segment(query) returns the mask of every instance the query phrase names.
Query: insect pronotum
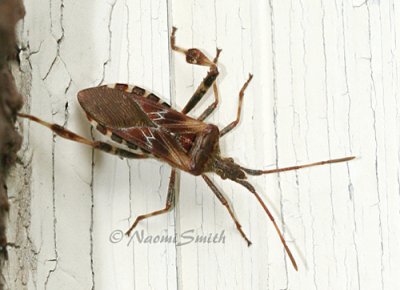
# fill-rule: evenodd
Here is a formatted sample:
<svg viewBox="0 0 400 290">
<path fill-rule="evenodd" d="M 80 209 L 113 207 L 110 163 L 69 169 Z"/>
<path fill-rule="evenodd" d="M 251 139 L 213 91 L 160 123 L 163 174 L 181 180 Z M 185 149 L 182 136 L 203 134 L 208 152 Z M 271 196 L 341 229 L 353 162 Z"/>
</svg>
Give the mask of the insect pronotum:
<svg viewBox="0 0 400 290">
<path fill-rule="evenodd" d="M 244 93 L 253 76 L 250 74 L 239 93 L 239 101 L 236 119 L 221 130 L 215 125 L 203 122 L 216 109 L 219 100 L 216 79 L 219 73 L 217 63 L 221 50 L 217 48 L 216 57 L 212 61 L 196 48 L 186 49 L 176 46 L 175 41 L 176 28 L 173 28 L 170 40 L 172 49 L 177 52 L 185 55 L 188 63 L 208 67 L 209 69 L 206 76 L 184 108 L 179 112 L 155 95 L 139 87 L 122 84 L 104 85 L 97 87 L 85 89 L 78 93 L 78 100 L 92 126 L 111 140 L 112 144 L 100 141 L 93 141 L 76 134 L 56 124 L 49 123 L 31 115 L 20 113 L 20 117 L 27 118 L 49 128 L 56 134 L 64 138 L 85 144 L 97 149 L 126 158 L 138 159 L 155 158 L 172 166 L 165 208 L 138 216 L 127 232 L 128 236 L 141 220 L 168 212 L 174 207 L 176 171 L 182 170 L 197 176 L 201 176 L 219 200 L 226 208 L 241 235 L 250 247 L 251 242 L 247 237 L 223 193 L 212 182 L 206 173 L 216 173 L 223 179 L 230 179 L 243 186 L 253 194 L 273 224 L 295 270 L 299 268 L 272 214 L 255 189 L 246 179 L 247 175 L 259 175 L 294 170 L 314 166 L 349 161 L 355 157 L 348 157 L 289 167 L 269 170 L 256 170 L 246 168 L 234 162 L 232 158 L 221 157 L 219 139 L 236 127 L 240 119 L 241 109 Z M 192 118 L 187 115 L 198 103 L 212 86 L 215 100 L 197 119 Z"/>
</svg>

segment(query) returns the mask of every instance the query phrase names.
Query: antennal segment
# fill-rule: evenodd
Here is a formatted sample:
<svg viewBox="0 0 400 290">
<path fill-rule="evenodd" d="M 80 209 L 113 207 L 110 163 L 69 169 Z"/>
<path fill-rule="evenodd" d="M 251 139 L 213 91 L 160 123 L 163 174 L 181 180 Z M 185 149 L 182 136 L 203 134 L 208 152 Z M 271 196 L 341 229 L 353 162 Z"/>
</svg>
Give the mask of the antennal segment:
<svg viewBox="0 0 400 290">
<path fill-rule="evenodd" d="M 267 170 L 258 170 L 250 169 L 240 166 L 240 168 L 248 174 L 253 175 L 259 175 L 275 173 L 287 171 L 297 170 L 299 169 L 317 166 L 328 164 L 336 163 L 345 162 L 352 160 L 356 158 L 355 156 L 349 156 L 351 157 L 347 157 L 336 159 L 334 159 L 312 163 L 302 165 L 286 167 L 284 168 L 279 168 Z"/>
</svg>

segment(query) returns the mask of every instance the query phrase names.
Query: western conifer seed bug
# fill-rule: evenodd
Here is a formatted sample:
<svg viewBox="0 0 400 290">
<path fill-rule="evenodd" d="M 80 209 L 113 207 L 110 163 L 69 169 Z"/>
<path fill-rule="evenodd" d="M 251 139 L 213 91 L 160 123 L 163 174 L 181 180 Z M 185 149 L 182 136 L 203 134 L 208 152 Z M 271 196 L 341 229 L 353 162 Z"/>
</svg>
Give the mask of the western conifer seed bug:
<svg viewBox="0 0 400 290">
<path fill-rule="evenodd" d="M 127 232 L 128 236 L 141 220 L 168 212 L 174 207 L 176 170 L 182 170 L 197 176 L 201 176 L 228 212 L 235 224 L 237 229 L 250 247 L 251 242 L 247 237 L 223 193 L 212 182 L 206 173 L 216 173 L 223 179 L 229 179 L 241 185 L 254 195 L 272 223 L 288 255 L 295 270 L 299 268 L 272 214 L 255 189 L 247 180 L 247 175 L 260 175 L 300 169 L 319 165 L 349 161 L 355 157 L 348 157 L 317 162 L 303 165 L 267 170 L 256 170 L 246 168 L 234 162 L 232 158 L 221 157 L 219 139 L 236 127 L 240 119 L 241 109 L 244 93 L 252 78 L 251 74 L 240 90 L 236 119 L 221 130 L 215 125 L 203 122 L 217 107 L 219 100 L 216 79 L 219 73 L 217 63 L 221 50 L 217 49 L 215 58 L 211 60 L 197 48 L 185 49 L 177 46 L 175 42 L 176 28 L 173 28 L 170 39 L 172 50 L 185 55 L 187 63 L 208 67 L 207 75 L 200 84 L 184 108 L 179 112 L 154 94 L 139 87 L 122 84 L 104 85 L 97 87 L 85 89 L 78 93 L 78 100 L 92 126 L 109 138 L 112 143 L 90 140 L 74 133 L 56 124 L 49 123 L 31 115 L 20 113 L 20 117 L 27 118 L 49 128 L 59 136 L 73 141 L 82 143 L 105 152 L 117 155 L 124 158 L 138 159 L 155 158 L 172 166 L 165 208 L 149 213 L 138 216 Z M 215 101 L 196 119 L 187 115 L 199 102 L 205 94 L 212 87 L 214 94 Z"/>
</svg>

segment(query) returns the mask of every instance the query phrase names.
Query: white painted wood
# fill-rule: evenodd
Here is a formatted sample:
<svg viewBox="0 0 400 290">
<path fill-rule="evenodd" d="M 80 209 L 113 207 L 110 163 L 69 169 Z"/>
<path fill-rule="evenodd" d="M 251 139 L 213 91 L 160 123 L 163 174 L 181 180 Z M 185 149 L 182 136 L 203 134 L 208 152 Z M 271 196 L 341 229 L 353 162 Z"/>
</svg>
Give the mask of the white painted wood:
<svg viewBox="0 0 400 290">
<path fill-rule="evenodd" d="M 224 233 L 225 243 L 192 243 L 182 246 L 171 243 L 142 243 L 119 235 L 128 228 L 138 214 L 155 210 L 164 206 L 170 168 L 155 161 L 125 161 L 52 136 L 49 131 L 34 124 L 24 123 L 27 149 L 21 158 L 29 166 L 15 175 L 15 188 L 22 176 L 30 181 L 30 198 L 15 189 L 10 222 L 27 219 L 24 229 L 11 227 L 10 240 L 18 246 L 10 249 L 10 270 L 7 278 L 11 289 L 394 289 L 400 288 L 396 273 L 400 267 L 399 184 L 399 77 L 397 69 L 400 58 L 397 42 L 400 27 L 397 1 L 209 1 L 50 1 L 26 1 L 27 14 L 21 26 L 21 39 L 25 48 L 18 77 L 29 97 L 27 110 L 42 118 L 59 123 L 90 138 L 90 129 L 76 100 L 77 91 L 100 83 L 125 82 L 144 86 L 182 108 L 206 73 L 206 68 L 188 65 L 182 56 L 170 53 L 168 36 L 172 25 L 178 27 L 177 44 L 183 47 L 199 47 L 213 58 L 216 47 L 221 47 L 219 87 L 221 101 L 218 110 L 209 120 L 222 128 L 235 118 L 239 89 L 251 71 L 254 78 L 246 93 L 240 125 L 221 141 L 222 152 L 249 167 L 285 166 L 352 155 L 359 157 L 353 162 L 261 177 L 249 178 L 274 213 L 299 264 L 299 272 L 293 270 L 273 227 L 257 202 L 245 189 L 231 182 L 212 178 L 229 198 L 243 227 L 254 244 L 249 248 L 236 230 L 227 212 L 200 178 L 181 173 L 179 204 L 174 212 L 141 223 L 137 229 L 147 235 L 177 235 L 180 242 L 186 241 L 182 234 L 193 236 Z M 192 114 L 197 117 L 213 99 L 210 95 Z M 27 207 L 29 213 L 18 217 L 21 207 Z"/>
</svg>

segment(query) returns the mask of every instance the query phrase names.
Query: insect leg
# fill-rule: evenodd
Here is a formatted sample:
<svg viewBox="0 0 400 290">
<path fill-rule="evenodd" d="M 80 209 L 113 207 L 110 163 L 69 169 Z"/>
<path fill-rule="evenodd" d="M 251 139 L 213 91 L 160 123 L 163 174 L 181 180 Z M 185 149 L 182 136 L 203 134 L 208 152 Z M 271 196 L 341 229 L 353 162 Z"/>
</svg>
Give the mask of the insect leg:
<svg viewBox="0 0 400 290">
<path fill-rule="evenodd" d="M 201 83 L 200 83 L 195 92 L 187 103 L 183 110 L 182 109 L 182 113 L 186 114 L 190 112 L 200 101 L 209 89 L 214 83 L 219 73 L 216 67 L 215 68 L 215 69 L 211 68 L 208 72 L 206 76 Z M 215 96 L 216 100 L 215 108 L 218 103 L 217 96 L 216 97 Z M 214 110 L 212 109 L 210 113 Z M 214 91 L 215 93 L 215 88 Z M 214 105 L 213 103 L 212 106 Z"/>
<path fill-rule="evenodd" d="M 249 78 L 248 79 L 244 84 L 241 89 L 239 93 L 239 102 L 238 107 L 236 120 L 232 122 L 221 130 L 220 133 L 220 137 L 224 136 L 226 134 L 236 127 L 240 120 L 241 110 L 244 94 L 245 91 L 248 85 L 252 79 L 253 75 L 251 74 L 249 74 Z"/>
<path fill-rule="evenodd" d="M 214 83 L 219 73 L 218 71 L 217 64 L 218 58 L 222 49 L 217 49 L 216 56 L 212 61 L 206 56 L 198 49 L 194 48 L 186 49 L 176 46 L 175 42 L 175 34 L 177 29 L 173 26 L 171 37 L 171 48 L 176 51 L 185 55 L 187 63 L 193 64 L 210 67 L 210 68 L 206 76 L 198 87 L 195 92 L 182 111 L 182 113 L 186 114 L 190 112 L 198 103 Z M 216 98 L 210 109 L 205 109 L 207 110 L 200 116 L 204 118 L 202 119 L 202 120 L 210 114 L 214 110 L 218 103 L 218 95 L 214 98 Z M 214 92 L 217 91 L 215 84 Z M 206 111 L 212 111 L 207 114 Z M 203 114 L 207 115 L 204 117 Z"/>
<path fill-rule="evenodd" d="M 203 178 L 214 193 L 220 201 L 227 209 L 230 215 L 234 221 L 237 229 L 250 247 L 251 243 L 252 244 L 243 231 L 242 232 L 241 226 L 234 214 L 234 213 L 227 200 L 222 193 L 206 175 L 202 175 Z"/>
<path fill-rule="evenodd" d="M 140 159 L 149 158 L 145 155 L 137 154 L 117 147 L 104 142 L 98 141 L 92 141 L 81 136 L 73 132 L 68 130 L 57 124 L 49 123 L 34 116 L 26 114 L 20 113 L 19 112 L 18 116 L 24 118 L 30 119 L 30 120 L 40 124 L 52 130 L 56 134 L 61 137 L 67 139 L 87 145 L 99 150 L 125 158 Z"/>
<path fill-rule="evenodd" d="M 126 233 L 129 236 L 131 232 L 137 225 L 141 220 L 154 216 L 166 213 L 172 209 L 174 207 L 175 203 L 175 191 L 176 173 L 176 169 L 172 167 L 170 178 L 167 197 L 166 204 L 165 208 L 146 214 L 138 216 L 133 224 Z"/>
<path fill-rule="evenodd" d="M 220 52 L 222 51 L 221 49 L 217 49 L 217 53 L 215 57 L 212 61 L 205 55 L 199 49 L 195 48 L 186 49 L 176 46 L 176 38 L 175 36 L 177 29 L 176 27 L 173 27 L 170 39 L 171 46 L 172 50 L 176 51 L 185 55 L 186 56 L 186 60 L 188 63 L 203 66 L 207 66 L 213 69 L 216 69 L 216 66 Z"/>
<path fill-rule="evenodd" d="M 214 81 L 213 86 L 213 90 L 215 98 L 214 102 L 206 108 L 206 109 L 198 118 L 198 120 L 203 121 L 217 108 L 219 101 L 219 97 L 217 85 Z"/>
<path fill-rule="evenodd" d="M 256 198 L 273 224 L 278 235 L 288 255 L 295 270 L 297 271 L 298 269 L 295 259 L 288 246 L 272 214 L 255 189 L 250 183 L 244 180 L 236 179 L 237 180 L 232 180 L 240 184 L 249 190 Z"/>
</svg>

